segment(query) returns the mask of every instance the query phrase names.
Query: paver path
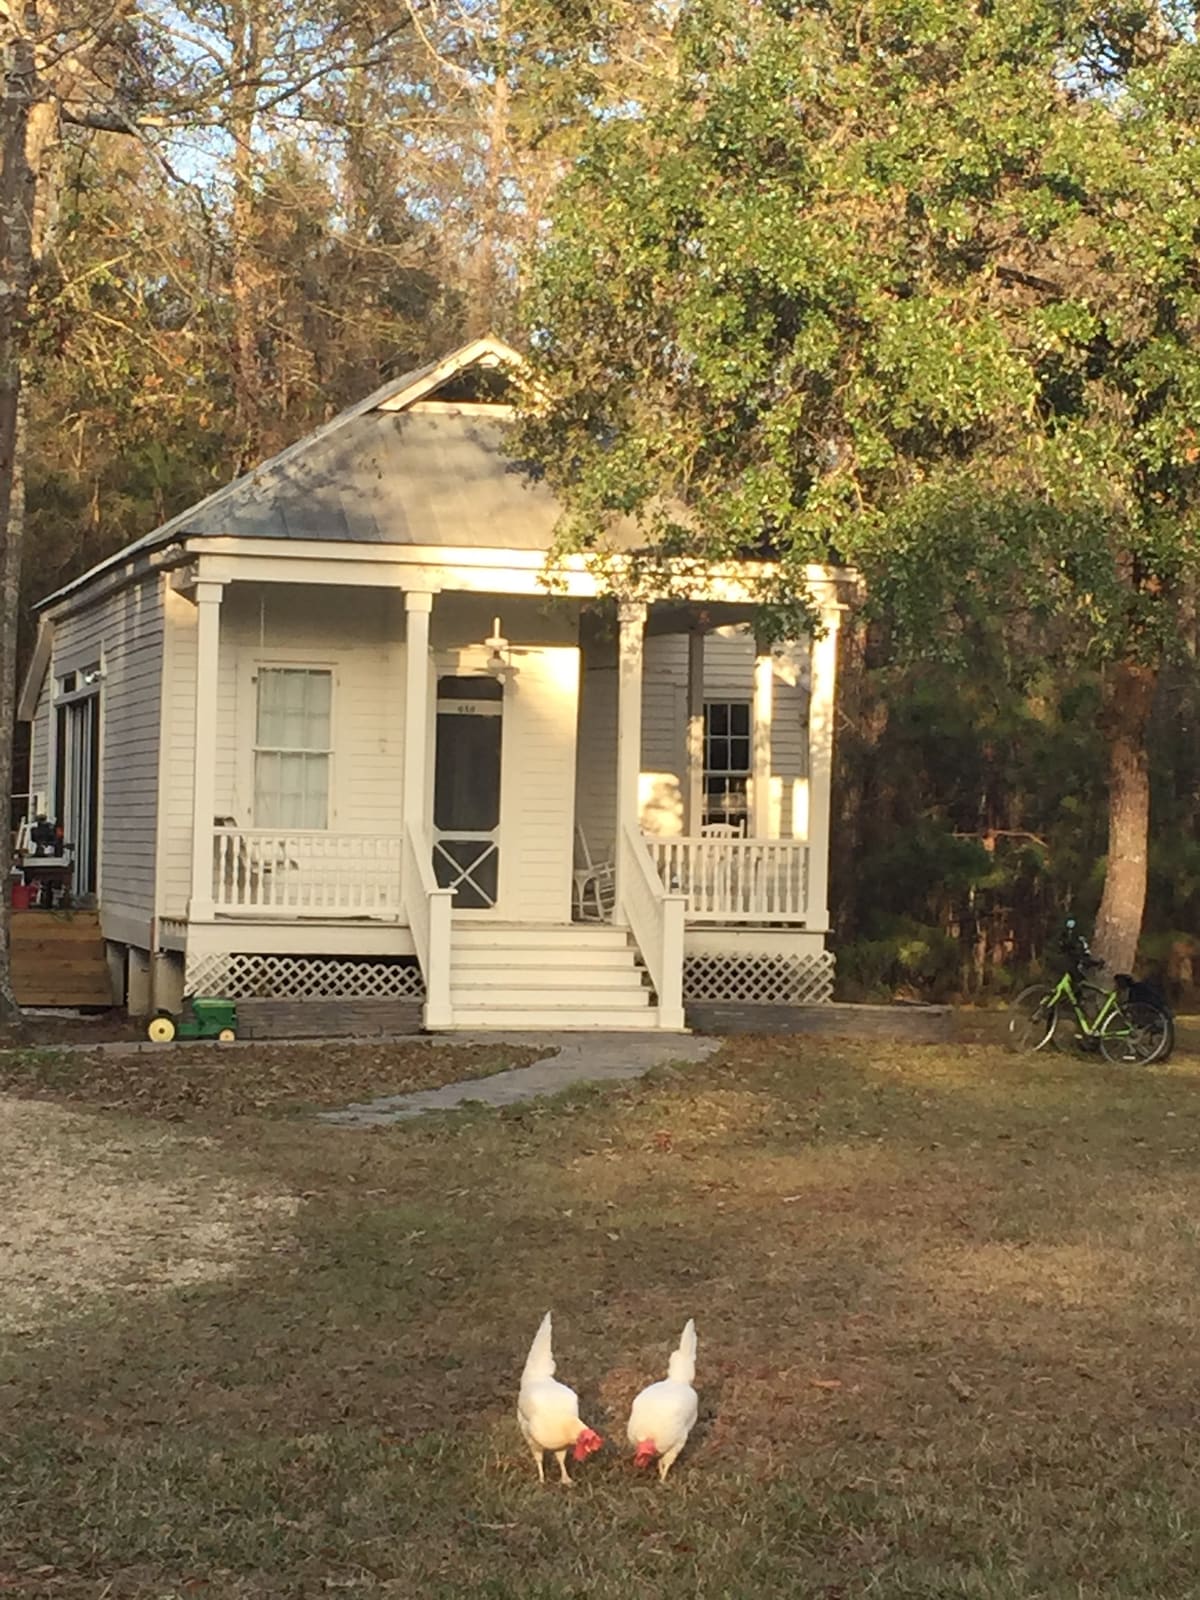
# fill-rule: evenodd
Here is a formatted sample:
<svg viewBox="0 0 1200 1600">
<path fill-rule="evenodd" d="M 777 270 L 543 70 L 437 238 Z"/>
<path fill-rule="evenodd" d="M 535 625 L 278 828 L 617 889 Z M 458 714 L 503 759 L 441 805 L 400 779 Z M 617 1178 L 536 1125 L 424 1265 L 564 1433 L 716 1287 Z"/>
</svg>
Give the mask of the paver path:
<svg viewBox="0 0 1200 1600">
<path fill-rule="evenodd" d="M 572 1033 L 550 1034 L 540 1033 L 455 1034 L 452 1041 L 457 1044 L 507 1044 L 545 1048 L 555 1052 L 529 1065 L 483 1078 L 458 1082 L 437 1089 L 385 1097 L 319 1115 L 320 1121 L 345 1126 L 382 1126 L 419 1116 L 427 1112 L 448 1110 L 473 1102 L 500 1108 L 561 1091 L 576 1084 L 639 1078 L 659 1064 L 701 1062 L 720 1047 L 720 1039 L 655 1032 Z"/>
</svg>

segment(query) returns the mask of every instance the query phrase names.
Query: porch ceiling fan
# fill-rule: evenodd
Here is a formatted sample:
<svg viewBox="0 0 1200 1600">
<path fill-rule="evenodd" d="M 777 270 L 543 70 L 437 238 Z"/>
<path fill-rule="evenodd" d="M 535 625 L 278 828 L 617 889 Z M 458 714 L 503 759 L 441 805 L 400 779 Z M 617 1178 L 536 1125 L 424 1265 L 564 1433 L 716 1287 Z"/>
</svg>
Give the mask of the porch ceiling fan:
<svg viewBox="0 0 1200 1600">
<path fill-rule="evenodd" d="M 509 641 L 501 632 L 500 617 L 493 619 L 493 630 L 491 635 L 484 640 L 484 646 L 490 651 L 485 667 L 487 673 L 505 685 L 519 675 L 519 670 L 510 659 L 510 648 Z"/>
</svg>

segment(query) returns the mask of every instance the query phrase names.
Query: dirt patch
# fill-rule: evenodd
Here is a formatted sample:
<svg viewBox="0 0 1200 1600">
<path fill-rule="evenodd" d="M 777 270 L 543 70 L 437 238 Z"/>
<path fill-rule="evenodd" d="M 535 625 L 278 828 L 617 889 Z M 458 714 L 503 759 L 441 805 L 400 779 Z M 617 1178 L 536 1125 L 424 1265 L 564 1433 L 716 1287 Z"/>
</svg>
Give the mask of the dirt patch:
<svg viewBox="0 0 1200 1600">
<path fill-rule="evenodd" d="M 0 1331 L 30 1334 L 65 1315 L 84 1315 L 109 1294 L 138 1297 L 226 1278 L 262 1249 L 266 1236 L 290 1225 L 300 1201 L 283 1190 L 269 1191 L 207 1171 L 194 1152 L 169 1135 L 102 1134 L 91 1118 L 59 1107 L 0 1097 Z"/>
<path fill-rule="evenodd" d="M 215 1045 L 170 1046 L 128 1053 L 25 1051 L 0 1056 L 0 1093 L 40 1098 L 172 1120 L 200 1117 L 223 1119 L 252 1115 L 287 1115 L 340 1106 L 385 1095 L 427 1090 L 466 1079 L 485 1077 L 538 1060 L 538 1050 L 507 1045 L 458 1047 L 421 1040 L 389 1043 L 344 1042 L 313 1044 L 284 1043 L 226 1047 Z"/>
</svg>

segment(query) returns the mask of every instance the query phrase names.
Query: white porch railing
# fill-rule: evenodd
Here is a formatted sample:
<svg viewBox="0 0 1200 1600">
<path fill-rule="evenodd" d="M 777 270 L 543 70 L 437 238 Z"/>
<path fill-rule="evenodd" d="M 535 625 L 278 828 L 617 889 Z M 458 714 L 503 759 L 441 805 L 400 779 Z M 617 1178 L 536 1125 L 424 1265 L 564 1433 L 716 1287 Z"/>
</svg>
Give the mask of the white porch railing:
<svg viewBox="0 0 1200 1600">
<path fill-rule="evenodd" d="M 402 872 L 402 840 L 397 836 L 354 835 L 316 831 L 278 831 L 219 826 L 213 830 L 213 901 L 216 912 L 288 917 L 297 916 L 399 918 L 403 907 Z"/>
<path fill-rule="evenodd" d="M 695 837 L 648 837 L 646 841 L 660 883 L 668 890 L 681 894 L 686 899 L 686 917 L 689 922 L 739 923 L 803 923 L 808 915 L 808 845 L 802 841 Z"/>
<path fill-rule="evenodd" d="M 427 1028 L 448 1028 L 452 1023 L 451 992 L 452 925 L 453 889 L 438 887 L 432 864 L 432 840 L 428 831 L 411 827 L 406 828 L 403 843 L 404 911 L 411 931 L 426 989 L 424 1023 Z"/>
<path fill-rule="evenodd" d="M 626 826 L 620 837 L 618 869 L 619 901 L 617 910 L 627 921 L 657 994 L 660 1026 L 667 1029 L 683 1029 L 684 1023 L 682 992 L 684 943 L 684 896 L 667 892 L 655 873 L 642 834 Z"/>
</svg>

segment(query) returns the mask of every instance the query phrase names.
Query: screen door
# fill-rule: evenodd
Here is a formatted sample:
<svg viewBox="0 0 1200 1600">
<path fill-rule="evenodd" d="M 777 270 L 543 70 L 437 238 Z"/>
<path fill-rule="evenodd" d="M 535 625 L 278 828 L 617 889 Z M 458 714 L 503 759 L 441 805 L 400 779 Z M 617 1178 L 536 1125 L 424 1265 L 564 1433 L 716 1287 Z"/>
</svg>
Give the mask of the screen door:
<svg viewBox="0 0 1200 1600">
<path fill-rule="evenodd" d="M 437 688 L 433 829 L 434 871 L 439 886 L 453 890 L 456 910 L 488 911 L 496 908 L 499 892 L 499 842 L 503 705 L 503 684 L 489 677 L 439 677 Z"/>
</svg>

